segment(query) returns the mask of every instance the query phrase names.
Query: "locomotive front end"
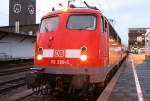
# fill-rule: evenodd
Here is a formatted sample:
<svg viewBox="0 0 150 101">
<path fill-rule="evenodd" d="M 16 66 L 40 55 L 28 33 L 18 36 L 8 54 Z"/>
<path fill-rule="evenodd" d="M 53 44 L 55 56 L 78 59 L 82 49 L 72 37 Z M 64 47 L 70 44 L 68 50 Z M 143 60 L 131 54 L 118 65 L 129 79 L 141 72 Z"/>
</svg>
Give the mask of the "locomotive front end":
<svg viewBox="0 0 150 101">
<path fill-rule="evenodd" d="M 61 11 L 55 12 L 53 12 L 44 17 L 41 21 L 39 32 L 37 36 L 37 39 L 35 48 L 34 67 L 33 69 L 39 71 L 40 74 L 44 75 L 44 79 L 47 81 L 54 81 L 58 78 L 61 78 L 63 82 L 67 82 L 64 84 L 68 84 L 73 86 L 73 88 L 81 88 L 86 84 L 87 86 L 90 81 L 90 80 L 89 76 L 97 72 L 97 70 L 92 68 L 100 66 L 101 62 L 102 61 L 99 61 L 99 31 L 98 23 L 99 19 L 98 18 L 99 14 L 98 11 L 90 9 L 71 9 L 66 12 Z"/>
<path fill-rule="evenodd" d="M 81 68 L 88 67 L 97 66 L 98 60 L 98 42 L 97 21 L 97 15 L 94 13 L 84 12 L 80 13 L 74 12 L 63 12 L 59 13 L 55 13 L 45 17 L 42 19 L 39 32 L 37 39 L 35 51 L 34 65 L 35 67 L 48 68 L 60 68 L 58 69 L 65 68 Z"/>
</svg>

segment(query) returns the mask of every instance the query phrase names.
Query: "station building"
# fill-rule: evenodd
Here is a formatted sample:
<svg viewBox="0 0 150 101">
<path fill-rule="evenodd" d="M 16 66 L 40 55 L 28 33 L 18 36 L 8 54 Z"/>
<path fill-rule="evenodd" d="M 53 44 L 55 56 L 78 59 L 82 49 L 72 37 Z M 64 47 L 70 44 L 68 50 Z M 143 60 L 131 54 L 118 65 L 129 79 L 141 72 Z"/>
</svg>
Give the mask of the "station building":
<svg viewBox="0 0 150 101">
<path fill-rule="evenodd" d="M 137 53 L 140 51 L 140 52 L 144 52 L 145 44 L 145 34 L 147 30 L 148 29 L 150 28 L 129 28 L 128 31 L 128 35 L 129 41 L 128 39 L 128 44 L 130 51 Z"/>
</svg>

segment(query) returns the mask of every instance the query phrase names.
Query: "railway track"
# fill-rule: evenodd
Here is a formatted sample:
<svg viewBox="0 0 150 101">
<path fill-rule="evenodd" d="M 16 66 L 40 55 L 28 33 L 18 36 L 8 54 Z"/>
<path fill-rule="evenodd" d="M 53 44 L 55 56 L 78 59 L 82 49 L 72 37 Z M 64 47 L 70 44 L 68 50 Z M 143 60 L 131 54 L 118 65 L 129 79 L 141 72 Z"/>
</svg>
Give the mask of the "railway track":
<svg viewBox="0 0 150 101">
<path fill-rule="evenodd" d="M 33 66 L 29 65 L 27 66 L 23 66 L 19 67 L 11 68 L 0 70 L 0 76 L 8 75 L 20 72 L 29 71 L 31 69 L 29 68 Z"/>
<path fill-rule="evenodd" d="M 54 91 L 55 92 L 51 92 L 48 94 L 43 94 L 41 93 L 37 94 L 33 92 L 32 91 L 31 95 L 28 95 L 27 93 L 26 97 L 18 97 L 20 98 L 13 100 L 16 101 L 96 101 L 97 97 L 98 99 L 99 94 L 97 95 L 89 94 L 86 100 L 80 97 L 75 97 L 64 91 L 60 92 Z"/>
<path fill-rule="evenodd" d="M 17 61 L 16 63 L 12 63 L 8 64 L 4 63 L 5 64 L 1 64 L 0 71 L 0 94 L 8 92 L 12 90 L 20 87 L 25 86 L 25 75 L 27 71 L 29 71 L 32 66 L 32 62 L 30 61 L 23 62 L 25 61 L 19 62 Z"/>
<path fill-rule="evenodd" d="M 20 87 L 25 85 L 25 78 L 21 78 L 12 80 L 6 82 L 0 83 L 0 93 L 6 92 L 13 89 Z"/>
<path fill-rule="evenodd" d="M 10 68 L 19 67 L 27 65 L 32 65 L 32 60 L 30 61 L 18 61 L 14 62 L 16 61 L 12 62 L 13 61 L 9 62 L 0 62 L 0 71 L 3 70 Z"/>
</svg>

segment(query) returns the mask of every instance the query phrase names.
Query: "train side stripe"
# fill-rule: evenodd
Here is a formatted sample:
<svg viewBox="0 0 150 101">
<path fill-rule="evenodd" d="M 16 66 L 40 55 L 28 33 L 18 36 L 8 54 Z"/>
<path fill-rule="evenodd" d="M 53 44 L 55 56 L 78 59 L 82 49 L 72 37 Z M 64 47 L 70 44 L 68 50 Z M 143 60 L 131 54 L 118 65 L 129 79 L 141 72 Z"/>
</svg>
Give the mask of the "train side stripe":
<svg viewBox="0 0 150 101">
<path fill-rule="evenodd" d="M 44 49 L 43 52 L 43 57 L 49 58 L 47 57 L 53 57 L 54 51 L 54 49 Z"/>
<path fill-rule="evenodd" d="M 65 58 L 80 58 L 81 50 L 79 49 L 67 49 L 65 52 Z"/>
</svg>

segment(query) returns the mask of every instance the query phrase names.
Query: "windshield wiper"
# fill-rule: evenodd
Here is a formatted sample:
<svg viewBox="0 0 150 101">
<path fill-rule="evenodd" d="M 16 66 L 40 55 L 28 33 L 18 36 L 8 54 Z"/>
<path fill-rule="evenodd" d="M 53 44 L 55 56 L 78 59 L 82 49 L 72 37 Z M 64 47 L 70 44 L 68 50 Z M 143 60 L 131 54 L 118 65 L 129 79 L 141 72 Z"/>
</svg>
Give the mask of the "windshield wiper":
<svg viewBox="0 0 150 101">
<path fill-rule="evenodd" d="M 48 28 L 45 27 L 45 31 L 48 32 Z"/>
<path fill-rule="evenodd" d="M 93 30 L 93 26 L 85 26 L 81 28 L 78 29 L 81 30 Z"/>
<path fill-rule="evenodd" d="M 47 26 L 46 28 L 45 26 L 45 32 L 54 32 L 54 30 L 48 30 Z"/>
</svg>

